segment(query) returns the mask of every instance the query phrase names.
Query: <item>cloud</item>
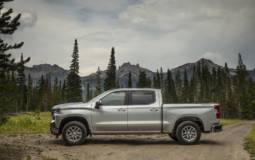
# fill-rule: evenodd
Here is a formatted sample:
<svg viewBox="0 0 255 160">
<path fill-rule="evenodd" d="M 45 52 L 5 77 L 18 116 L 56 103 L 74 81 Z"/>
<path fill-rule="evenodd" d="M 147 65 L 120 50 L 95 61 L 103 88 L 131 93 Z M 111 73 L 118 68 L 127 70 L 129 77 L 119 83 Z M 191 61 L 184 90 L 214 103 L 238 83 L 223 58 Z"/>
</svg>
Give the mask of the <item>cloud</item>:
<svg viewBox="0 0 255 160">
<path fill-rule="evenodd" d="M 235 67 L 237 60 L 237 53 L 241 52 L 248 68 L 254 68 L 255 52 L 255 48 L 254 44 L 255 38 L 254 30 L 255 26 L 255 0 L 188 0 L 141 0 L 71 0 L 44 0 L 40 1 L 30 0 L 17 0 L 6 4 L 18 13 L 26 12 L 20 22 L 27 28 L 18 31 L 14 34 L 14 41 L 25 41 L 25 45 L 17 53 L 23 52 L 25 56 L 31 56 L 30 65 L 42 63 L 55 63 L 68 69 L 70 63 L 74 39 L 78 37 L 80 56 L 80 70 L 81 75 L 86 75 L 96 70 L 99 65 L 102 70 L 107 67 L 111 47 L 115 46 L 117 64 L 120 65 L 124 62 L 139 63 L 144 66 L 155 71 L 158 68 L 162 66 L 164 70 L 175 67 L 188 62 L 192 62 L 202 57 L 209 58 L 218 63 L 223 64 L 226 60 L 230 67 Z"/>
<path fill-rule="evenodd" d="M 32 27 L 36 24 L 37 18 L 36 13 L 27 11 L 23 11 L 21 12 L 21 16 L 20 20 L 21 26 L 26 27 Z"/>
<path fill-rule="evenodd" d="M 166 32 L 171 31 L 175 31 L 180 29 L 184 29 L 195 25 L 196 24 L 207 21 L 223 19 L 225 14 L 228 12 L 222 8 L 216 8 L 218 7 L 213 8 L 203 7 L 208 2 L 202 2 L 194 0 L 188 3 L 181 0 L 180 1 L 170 0 L 172 1 L 166 0 L 160 0 L 162 1 L 154 0 L 144 0 L 143 2 L 135 5 L 129 6 L 126 10 L 122 12 L 119 16 L 120 21 L 125 25 L 137 28 L 143 29 L 147 29 L 150 31 L 154 30 L 157 31 L 162 31 Z M 195 5 L 192 5 L 194 1 Z"/>
</svg>

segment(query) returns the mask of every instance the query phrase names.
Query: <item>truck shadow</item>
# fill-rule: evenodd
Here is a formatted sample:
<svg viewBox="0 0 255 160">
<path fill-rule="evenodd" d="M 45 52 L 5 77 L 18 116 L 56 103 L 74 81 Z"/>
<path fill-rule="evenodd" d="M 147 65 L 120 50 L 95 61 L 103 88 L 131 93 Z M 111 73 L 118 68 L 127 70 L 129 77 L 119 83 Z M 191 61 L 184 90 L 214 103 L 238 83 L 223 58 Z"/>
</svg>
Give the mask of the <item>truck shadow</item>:
<svg viewBox="0 0 255 160">
<path fill-rule="evenodd" d="M 145 139 L 141 140 L 131 139 L 113 139 L 109 140 L 97 139 L 91 139 L 86 141 L 86 144 L 120 144 L 137 145 L 174 145 L 178 144 L 179 146 L 179 143 L 175 141 L 171 140 L 159 140 Z M 202 140 L 197 144 L 200 145 L 221 145 L 222 143 L 217 141 L 207 140 Z"/>
<path fill-rule="evenodd" d="M 81 145 L 92 145 L 96 144 L 103 145 L 180 145 L 179 143 L 173 140 L 166 140 L 158 139 L 160 140 L 152 139 L 127 139 L 121 138 L 105 139 L 99 138 L 101 139 L 95 138 L 87 139 L 85 143 Z M 205 146 L 210 145 L 210 146 L 215 145 L 224 145 L 224 142 L 218 141 L 208 140 L 204 139 L 206 140 L 202 140 L 198 143 L 194 145 L 201 145 Z M 58 140 L 53 140 L 49 142 L 49 143 L 57 145 L 64 145 L 63 141 L 60 139 Z"/>
</svg>

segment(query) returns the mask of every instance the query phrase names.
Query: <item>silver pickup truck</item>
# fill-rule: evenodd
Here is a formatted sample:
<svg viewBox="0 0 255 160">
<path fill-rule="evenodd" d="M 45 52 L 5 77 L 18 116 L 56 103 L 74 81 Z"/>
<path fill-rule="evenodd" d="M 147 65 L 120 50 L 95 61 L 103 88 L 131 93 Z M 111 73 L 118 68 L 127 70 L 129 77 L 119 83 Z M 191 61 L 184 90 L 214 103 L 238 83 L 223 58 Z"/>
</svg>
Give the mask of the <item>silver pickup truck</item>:
<svg viewBox="0 0 255 160">
<path fill-rule="evenodd" d="M 58 136 L 62 134 L 62 138 L 67 145 L 83 144 L 88 136 L 107 134 L 169 134 L 170 137 L 182 144 L 192 144 L 196 143 L 200 140 L 201 132 L 207 133 L 212 132 L 217 132 L 222 130 L 222 126 L 220 124 L 220 112 L 218 104 L 163 104 L 162 99 L 161 90 L 157 89 L 131 88 L 133 89 L 116 89 L 107 91 L 94 98 L 86 103 L 74 103 L 60 104 L 53 107 L 52 112 L 52 120 L 50 125 L 51 133 Z"/>
</svg>

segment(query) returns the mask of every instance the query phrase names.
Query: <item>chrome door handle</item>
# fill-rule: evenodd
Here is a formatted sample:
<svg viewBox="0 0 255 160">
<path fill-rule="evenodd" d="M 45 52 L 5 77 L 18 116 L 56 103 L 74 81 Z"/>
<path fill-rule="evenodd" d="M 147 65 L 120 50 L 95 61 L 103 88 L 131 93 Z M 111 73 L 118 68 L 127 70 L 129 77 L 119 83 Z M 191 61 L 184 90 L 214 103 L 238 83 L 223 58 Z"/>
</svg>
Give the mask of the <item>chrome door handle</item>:
<svg viewBox="0 0 255 160">
<path fill-rule="evenodd" d="M 120 111 L 125 112 L 126 110 L 127 109 L 120 108 L 117 110 L 119 111 L 122 112 Z"/>
<path fill-rule="evenodd" d="M 150 111 L 157 112 L 160 110 L 156 108 L 152 108 L 151 110 L 150 108 Z"/>
</svg>

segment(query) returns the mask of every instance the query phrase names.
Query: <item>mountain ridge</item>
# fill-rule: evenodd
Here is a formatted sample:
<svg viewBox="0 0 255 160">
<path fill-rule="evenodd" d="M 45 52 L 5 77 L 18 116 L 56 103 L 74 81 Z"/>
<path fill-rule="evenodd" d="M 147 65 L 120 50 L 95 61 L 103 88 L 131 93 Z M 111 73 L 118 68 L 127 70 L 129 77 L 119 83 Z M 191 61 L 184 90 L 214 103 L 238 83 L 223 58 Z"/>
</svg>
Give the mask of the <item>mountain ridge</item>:
<svg viewBox="0 0 255 160">
<path fill-rule="evenodd" d="M 55 64 L 51 65 L 52 64 L 45 64 L 47 63 L 43 64 L 34 65 L 31 67 L 25 67 L 25 74 L 26 76 L 30 75 L 35 82 L 33 83 L 35 83 L 40 79 L 42 75 L 47 76 L 45 75 L 50 76 L 52 81 L 56 78 L 61 81 L 64 81 L 69 72 L 69 71 Z M 140 71 L 144 71 L 149 78 L 152 79 L 156 72 L 154 72 L 149 69 L 142 67 L 138 64 L 132 64 L 129 62 L 125 62 L 117 68 L 117 78 L 119 82 L 120 87 L 126 87 L 128 79 L 128 73 L 130 72 L 132 76 L 132 83 L 135 87 L 138 82 L 138 78 L 139 74 Z M 194 66 L 198 66 L 199 64 L 203 64 L 208 66 L 208 68 L 211 72 L 212 68 L 217 68 L 220 67 L 220 68 L 224 67 L 215 63 L 211 60 L 203 58 L 202 58 L 195 62 L 187 63 L 171 69 L 173 76 L 175 76 L 177 72 L 180 72 L 182 76 L 185 68 L 188 74 L 188 78 L 190 79 L 193 74 L 193 70 Z M 90 83 L 90 86 L 95 87 L 96 83 L 96 72 L 95 72 L 85 76 L 81 76 L 81 79 L 84 87 L 86 83 Z M 250 77 L 254 80 L 255 80 L 255 67 L 253 70 L 249 70 Z M 106 70 L 102 70 L 101 73 L 101 79 L 104 79 L 106 76 Z M 230 68 L 230 71 L 234 71 L 236 69 Z M 165 71 L 164 73 L 164 77 L 166 75 Z"/>
</svg>

